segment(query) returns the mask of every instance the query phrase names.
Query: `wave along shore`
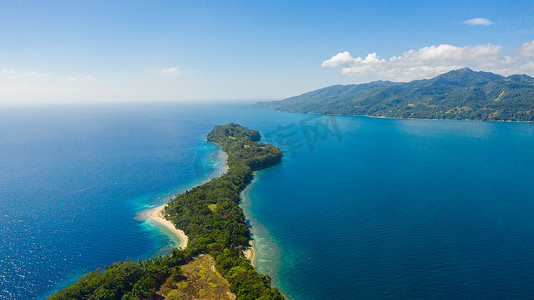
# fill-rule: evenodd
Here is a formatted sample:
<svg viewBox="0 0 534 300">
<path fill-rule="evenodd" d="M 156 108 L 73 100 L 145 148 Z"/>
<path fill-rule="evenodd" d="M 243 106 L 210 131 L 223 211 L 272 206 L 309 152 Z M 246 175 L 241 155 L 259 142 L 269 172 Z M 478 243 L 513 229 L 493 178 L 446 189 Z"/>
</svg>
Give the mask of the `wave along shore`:
<svg viewBox="0 0 534 300">
<path fill-rule="evenodd" d="M 170 197 L 163 205 L 140 212 L 140 220 L 144 220 L 160 226 L 167 230 L 160 230 L 161 233 L 168 236 L 175 242 L 176 246 L 178 246 L 177 239 L 180 241 L 178 249 L 184 250 L 187 246 L 188 242 L 188 238 L 184 231 L 178 228 L 169 220 L 165 218 L 163 211 L 169 200 L 174 197 Z M 220 177 L 227 173 L 229 169 L 227 161 L 228 157 L 227 153 L 219 149 L 218 152 L 224 159 L 220 164 L 221 166 L 214 176 L 209 178 L 190 186 L 187 190 L 203 184 L 210 181 L 211 179 Z"/>
<path fill-rule="evenodd" d="M 177 237 L 179 238 L 181 242 L 179 248 L 183 250 L 187 247 L 188 242 L 188 238 L 183 231 L 175 227 L 175 225 L 171 221 L 166 219 L 163 215 L 163 210 L 166 204 L 155 208 L 148 211 L 147 215 L 147 219 L 157 223 L 164 227 Z"/>
</svg>

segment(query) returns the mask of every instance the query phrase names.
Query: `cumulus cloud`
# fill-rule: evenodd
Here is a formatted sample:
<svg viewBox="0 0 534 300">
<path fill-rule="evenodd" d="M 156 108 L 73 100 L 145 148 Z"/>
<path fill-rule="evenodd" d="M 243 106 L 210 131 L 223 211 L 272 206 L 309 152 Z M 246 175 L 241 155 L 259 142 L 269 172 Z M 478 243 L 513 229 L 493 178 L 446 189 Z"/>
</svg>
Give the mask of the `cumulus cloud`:
<svg viewBox="0 0 534 300">
<path fill-rule="evenodd" d="M 180 74 L 180 71 L 178 66 L 173 66 L 175 67 L 170 67 L 162 69 L 160 72 L 160 74 L 168 76 L 175 76 Z"/>
<path fill-rule="evenodd" d="M 375 52 L 368 54 L 365 58 L 359 57 L 353 58 L 348 51 L 341 52 L 322 63 L 323 67 L 341 68 L 342 73 L 348 75 L 374 75 L 388 79 L 404 81 L 427 78 L 452 70 L 464 67 L 468 67 L 508 75 L 520 73 L 534 73 L 534 41 L 525 43 L 514 51 L 514 55 L 504 55 L 502 46 L 489 44 L 463 47 L 445 44 L 428 46 L 417 50 L 409 50 L 398 56 L 393 56 L 388 59 L 380 58 Z"/>
<path fill-rule="evenodd" d="M 464 24 L 475 26 L 489 26 L 495 24 L 491 20 L 483 18 L 474 18 L 472 19 L 471 19 L 463 21 Z"/>
<path fill-rule="evenodd" d="M 517 55 L 524 57 L 534 57 L 534 41 L 530 41 L 532 42 L 527 42 L 523 43 L 521 47 L 519 49 L 519 54 Z"/>
</svg>

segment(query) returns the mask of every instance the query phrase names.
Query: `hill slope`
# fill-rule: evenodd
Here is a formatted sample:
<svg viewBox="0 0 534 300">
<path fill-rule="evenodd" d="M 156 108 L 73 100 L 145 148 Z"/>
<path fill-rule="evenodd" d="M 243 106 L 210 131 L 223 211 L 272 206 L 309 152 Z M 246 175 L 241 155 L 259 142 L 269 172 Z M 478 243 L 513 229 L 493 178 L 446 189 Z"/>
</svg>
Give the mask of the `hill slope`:
<svg viewBox="0 0 534 300">
<path fill-rule="evenodd" d="M 534 78 L 524 75 L 514 75 L 506 77 L 488 72 L 477 72 L 464 68 L 446 73 L 430 79 L 412 81 L 405 83 L 398 83 L 386 81 L 377 81 L 365 84 L 353 85 L 341 85 L 331 86 L 279 101 L 263 102 L 255 105 L 259 107 L 269 107 L 283 111 L 302 113 L 356 115 L 397 118 L 448 119 L 488 120 L 534 121 Z"/>
</svg>

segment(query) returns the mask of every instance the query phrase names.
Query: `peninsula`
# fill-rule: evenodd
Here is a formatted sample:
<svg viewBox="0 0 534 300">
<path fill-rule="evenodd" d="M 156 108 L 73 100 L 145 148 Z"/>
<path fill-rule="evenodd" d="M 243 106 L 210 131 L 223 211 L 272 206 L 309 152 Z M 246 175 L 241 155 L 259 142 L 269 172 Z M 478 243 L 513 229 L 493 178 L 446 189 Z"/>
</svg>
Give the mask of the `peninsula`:
<svg viewBox="0 0 534 300">
<path fill-rule="evenodd" d="M 506 77 L 488 72 L 477 72 L 467 68 L 463 68 L 445 73 L 430 79 L 407 82 L 376 81 L 364 84 L 336 85 L 313 91 L 297 96 L 278 101 L 264 102 L 255 105 L 259 107 L 268 107 L 283 111 L 300 113 L 397 118 L 474 120 L 495 121 L 534 121 L 534 78 L 526 75 L 514 75 Z"/>
<path fill-rule="evenodd" d="M 179 290 L 187 285 L 187 276 L 183 276 L 182 266 L 189 264 L 205 254 L 213 258 L 216 269 L 228 282 L 232 293 L 239 299 L 284 299 L 278 290 L 270 287 L 270 278 L 257 272 L 243 253 L 250 243 L 250 230 L 246 224 L 243 212 L 239 205 L 239 194 L 252 180 L 254 171 L 261 170 L 280 163 L 283 153 L 276 147 L 269 144 L 259 143 L 260 133 L 234 123 L 221 126 L 216 126 L 207 136 L 208 141 L 219 145 L 228 156 L 228 172 L 221 176 L 174 197 L 162 211 L 162 216 L 185 234 L 187 248 L 183 249 L 173 249 L 169 255 L 150 258 L 144 261 L 130 262 L 117 262 L 103 271 L 99 270 L 86 274 L 75 284 L 51 295 L 50 299 L 172 299 L 164 295 L 173 295 L 172 290 Z M 162 293 L 165 289 L 168 294 Z"/>
</svg>

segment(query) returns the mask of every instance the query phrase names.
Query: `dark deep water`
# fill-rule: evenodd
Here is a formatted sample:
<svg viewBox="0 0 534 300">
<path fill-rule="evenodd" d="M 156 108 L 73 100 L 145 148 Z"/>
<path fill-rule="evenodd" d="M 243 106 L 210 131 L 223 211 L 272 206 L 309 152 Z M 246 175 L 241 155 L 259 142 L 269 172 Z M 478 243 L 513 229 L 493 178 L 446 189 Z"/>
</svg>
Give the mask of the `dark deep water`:
<svg viewBox="0 0 534 300">
<path fill-rule="evenodd" d="M 129 257 L 137 259 L 166 252 L 173 242 L 150 225 L 135 218 L 139 211 L 163 203 L 167 197 L 218 174 L 222 163 L 218 148 L 203 140 L 214 125 L 235 122 L 260 131 L 267 140 L 281 147 L 285 155 L 282 164 L 259 173 L 252 187 L 244 193 L 244 206 L 252 225 L 259 254 L 258 268 L 273 277 L 273 282 L 295 299 L 410 298 L 534 298 L 534 124 L 451 121 L 373 119 L 360 117 L 313 117 L 234 105 L 138 104 L 134 105 L 9 108 L 0 108 L 0 299 L 28 299 L 41 298 L 74 281 L 84 273 Z"/>
</svg>

